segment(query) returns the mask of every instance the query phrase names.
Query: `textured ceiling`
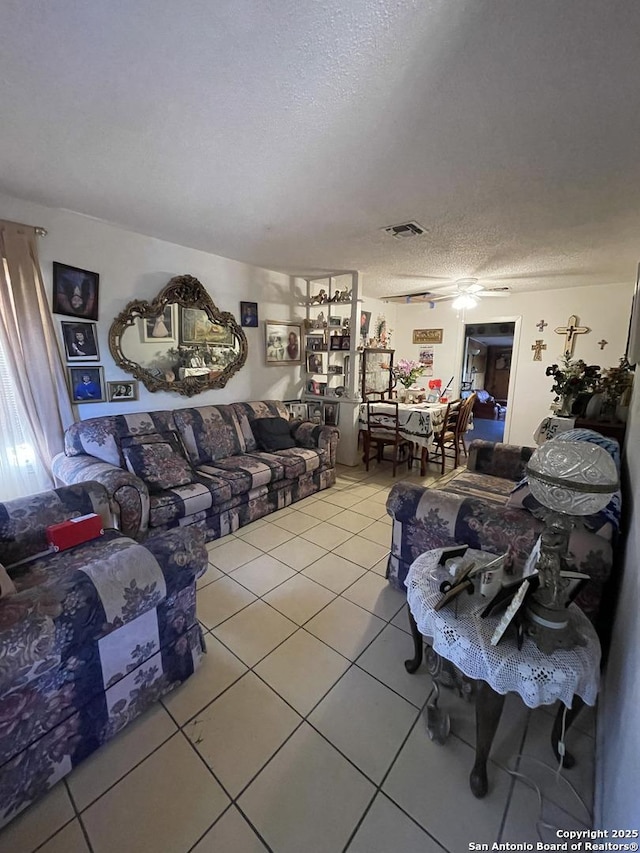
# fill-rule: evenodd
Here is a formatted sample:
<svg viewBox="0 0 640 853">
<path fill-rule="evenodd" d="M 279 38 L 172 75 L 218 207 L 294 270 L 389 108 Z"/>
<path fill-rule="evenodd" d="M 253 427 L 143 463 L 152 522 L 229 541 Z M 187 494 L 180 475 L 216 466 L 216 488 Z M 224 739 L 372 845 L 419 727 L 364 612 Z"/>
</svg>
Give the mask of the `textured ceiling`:
<svg viewBox="0 0 640 853">
<path fill-rule="evenodd" d="M 87 4 L 86 0 L 4 0 L 0 30 L 0 189 L 12 195 L 94 216 L 136 231 L 287 273 L 359 268 L 368 295 L 380 295 L 426 289 L 466 275 L 523 290 L 633 281 L 639 256 L 640 3 L 611 0 L 285 0 L 107 0 Z M 396 241 L 379 229 L 409 219 L 415 219 L 429 232 L 413 242 Z"/>
</svg>

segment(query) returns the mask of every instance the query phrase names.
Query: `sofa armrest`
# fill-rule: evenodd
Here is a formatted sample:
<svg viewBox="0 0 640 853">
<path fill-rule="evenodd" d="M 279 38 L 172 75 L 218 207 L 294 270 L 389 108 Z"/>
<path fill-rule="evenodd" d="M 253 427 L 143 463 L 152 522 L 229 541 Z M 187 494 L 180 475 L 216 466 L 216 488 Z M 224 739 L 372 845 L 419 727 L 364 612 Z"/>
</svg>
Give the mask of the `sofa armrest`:
<svg viewBox="0 0 640 853">
<path fill-rule="evenodd" d="M 206 572 L 208 562 L 205 532 L 194 526 L 176 528 L 149 536 L 143 544 L 153 555 L 161 566 L 167 586 L 167 595 L 180 590 L 192 583 Z"/>
<path fill-rule="evenodd" d="M 146 484 L 132 473 L 88 455 L 79 455 L 70 457 L 61 452 L 52 459 L 52 470 L 57 479 L 66 484 L 78 483 L 90 480 L 99 482 L 106 488 L 112 510 L 118 527 L 124 535 L 137 539 L 142 539 L 148 529 L 149 519 L 149 494 Z"/>
<path fill-rule="evenodd" d="M 520 481 L 526 474 L 526 465 L 535 448 L 530 447 L 490 442 L 476 439 L 471 442 L 468 455 L 467 470 L 478 473 L 498 477 L 516 482 Z"/>
<path fill-rule="evenodd" d="M 53 524 L 91 513 L 96 513 L 101 516 L 103 528 L 113 527 L 113 516 L 110 508 L 107 490 L 97 481 L 88 481 L 83 483 L 62 487 L 0 503 L 0 562 L 7 566 L 29 558 L 50 548 L 46 536 L 46 528 Z"/>
<path fill-rule="evenodd" d="M 336 466 L 337 447 L 340 436 L 340 430 L 336 427 L 319 425 L 309 421 L 302 421 L 297 428 L 292 429 L 292 436 L 298 445 L 306 448 L 326 450 L 329 464 L 332 468 Z"/>
</svg>

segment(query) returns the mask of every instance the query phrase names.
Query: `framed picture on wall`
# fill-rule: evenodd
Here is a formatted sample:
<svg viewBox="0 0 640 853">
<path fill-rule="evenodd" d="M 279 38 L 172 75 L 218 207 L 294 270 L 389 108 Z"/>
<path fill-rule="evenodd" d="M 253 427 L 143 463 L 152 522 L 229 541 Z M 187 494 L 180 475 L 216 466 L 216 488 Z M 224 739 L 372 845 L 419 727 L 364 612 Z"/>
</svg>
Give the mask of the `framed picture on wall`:
<svg viewBox="0 0 640 853">
<path fill-rule="evenodd" d="M 258 327 L 258 303 L 252 302 L 240 301 L 241 326 L 246 327 Z"/>
<path fill-rule="evenodd" d="M 111 381 L 107 382 L 107 390 L 109 402 L 115 402 L 138 401 L 138 381 L 134 380 L 126 380 L 124 381 Z"/>
<path fill-rule="evenodd" d="M 99 366 L 68 367 L 69 384 L 71 395 L 71 399 L 73 403 L 90 403 L 105 402 L 105 388 L 103 367 Z"/>
<path fill-rule="evenodd" d="M 177 316 L 177 309 L 178 307 L 176 303 L 165 305 L 163 312 L 156 317 L 147 317 L 142 319 L 143 327 L 143 341 L 149 343 L 154 343 L 159 341 L 176 342 Z"/>
<path fill-rule="evenodd" d="M 52 301 L 53 313 L 98 321 L 99 274 L 58 262 L 53 262 L 53 297 Z"/>
<path fill-rule="evenodd" d="M 61 321 L 62 335 L 67 362 L 80 361 L 99 361 L 99 356 L 97 334 L 97 327 L 96 323 L 78 321 L 74 322 L 68 321 Z"/>
<path fill-rule="evenodd" d="M 302 321 L 272 321 L 266 320 L 265 325 L 265 359 L 267 365 L 300 364 L 302 360 L 301 346 L 302 334 Z"/>
</svg>

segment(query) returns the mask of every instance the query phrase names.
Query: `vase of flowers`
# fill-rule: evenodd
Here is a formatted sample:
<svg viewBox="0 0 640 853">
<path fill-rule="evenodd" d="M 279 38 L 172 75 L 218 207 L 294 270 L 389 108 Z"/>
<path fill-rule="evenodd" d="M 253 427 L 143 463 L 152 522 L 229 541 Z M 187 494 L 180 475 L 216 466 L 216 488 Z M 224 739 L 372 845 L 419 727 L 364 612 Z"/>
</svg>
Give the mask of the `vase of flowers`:
<svg viewBox="0 0 640 853">
<path fill-rule="evenodd" d="M 401 359 L 393 369 L 394 378 L 404 386 L 405 392 L 409 389 L 424 372 L 425 368 L 420 362 L 412 360 Z"/>
<path fill-rule="evenodd" d="M 603 404 L 600 414 L 600 419 L 616 419 L 625 421 L 631 396 L 633 381 L 632 368 L 624 356 L 619 362 L 618 366 L 605 369 L 600 376 L 597 390 L 603 397 Z"/>
<path fill-rule="evenodd" d="M 554 364 L 546 368 L 546 376 L 553 377 L 554 383 L 551 390 L 555 395 L 553 408 L 558 416 L 571 416 L 573 407 L 578 395 L 596 390 L 601 379 L 599 365 L 588 365 L 582 360 L 572 360 L 565 355 L 561 365 Z"/>
</svg>

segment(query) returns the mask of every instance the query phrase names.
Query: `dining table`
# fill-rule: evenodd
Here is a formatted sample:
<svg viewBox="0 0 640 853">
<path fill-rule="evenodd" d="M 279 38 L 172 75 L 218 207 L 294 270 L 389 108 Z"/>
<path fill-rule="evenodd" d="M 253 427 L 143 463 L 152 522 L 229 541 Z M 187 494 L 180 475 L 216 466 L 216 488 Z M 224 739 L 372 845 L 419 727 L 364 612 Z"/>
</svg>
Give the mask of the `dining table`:
<svg viewBox="0 0 640 853">
<path fill-rule="evenodd" d="M 429 450 L 433 448 L 433 437 L 442 427 L 448 404 L 439 402 L 431 403 L 424 403 L 398 403 L 398 415 L 399 433 L 404 438 L 420 449 L 419 459 L 421 464 L 421 476 L 425 476 Z M 367 431 L 367 402 L 360 404 L 359 417 L 360 431 Z M 395 406 L 388 406 L 389 412 L 389 425 L 394 427 L 395 411 Z M 375 401 L 376 412 L 384 412 L 385 402 Z"/>
</svg>

